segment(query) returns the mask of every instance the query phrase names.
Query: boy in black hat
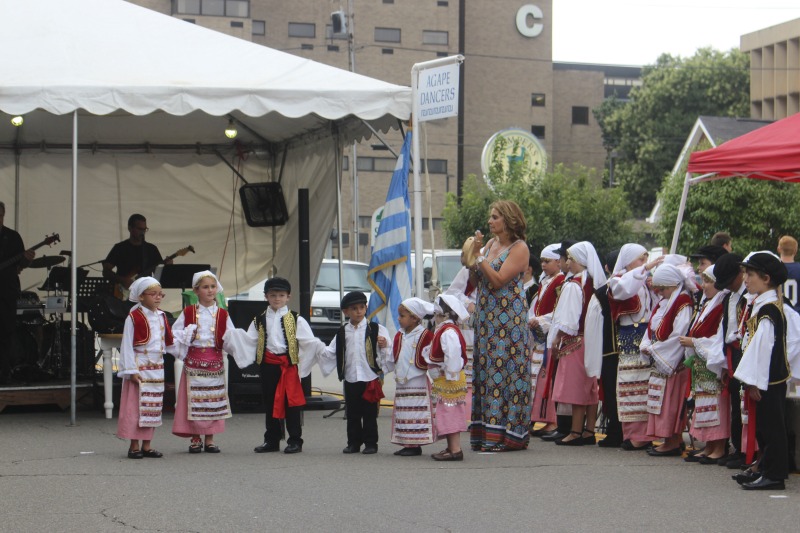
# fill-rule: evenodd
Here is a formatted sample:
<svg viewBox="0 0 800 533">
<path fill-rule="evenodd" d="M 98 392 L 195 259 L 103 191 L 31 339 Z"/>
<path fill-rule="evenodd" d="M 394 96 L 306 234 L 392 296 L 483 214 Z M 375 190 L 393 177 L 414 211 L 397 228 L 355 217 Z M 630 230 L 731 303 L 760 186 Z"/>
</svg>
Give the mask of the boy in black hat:
<svg viewBox="0 0 800 533">
<path fill-rule="evenodd" d="M 690 259 L 697 262 L 697 272 L 703 272 L 710 266 L 716 263 L 719 258 L 729 252 L 720 246 L 711 245 L 707 245 L 700 248 L 693 254 L 689 256 Z"/>
<path fill-rule="evenodd" d="M 391 357 L 391 346 L 387 329 L 378 323 L 366 321 L 367 297 L 363 292 L 355 291 L 344 295 L 340 308 L 349 320 L 339 330 L 329 345 L 320 356 L 320 367 L 325 377 L 336 367 L 339 380 L 344 382 L 344 394 L 347 424 L 347 446 L 343 449 L 343 453 L 350 454 L 358 453 L 364 444 L 363 454 L 376 454 L 378 449 L 378 434 L 377 419 L 379 402 L 383 395 L 379 376 L 383 373 L 384 361 Z"/>
<path fill-rule="evenodd" d="M 743 385 L 749 412 L 748 425 L 748 461 L 752 455 L 754 432 L 762 455 L 759 465 L 759 472 L 750 474 L 748 479 L 737 479 L 745 490 L 781 490 L 785 488 L 784 480 L 788 478 L 787 432 L 785 422 L 785 403 L 788 381 L 792 374 L 788 359 L 787 337 L 796 335 L 791 326 L 798 323 L 795 317 L 789 322 L 785 313 L 793 313 L 790 307 L 783 304 L 780 294 L 781 286 L 787 279 L 787 269 L 777 256 L 769 252 L 757 252 L 748 256 L 741 264 L 745 268 L 744 278 L 748 292 L 755 297 L 747 308 L 743 319 L 742 358 L 735 372 L 735 376 Z"/>
<path fill-rule="evenodd" d="M 288 309 L 291 292 L 290 282 L 283 278 L 275 277 L 267 280 L 264 286 L 265 299 L 269 302 L 269 307 L 260 315 L 255 317 L 246 333 L 240 329 L 227 332 L 223 339 L 233 343 L 236 363 L 242 369 L 254 363 L 258 363 L 266 412 L 264 442 L 253 449 L 256 453 L 279 452 L 279 442 L 284 438 L 284 424 L 289 435 L 284 453 L 291 454 L 301 452 L 303 444 L 302 433 L 302 408 L 306 403 L 300 379 L 309 375 L 318 353 L 324 352 L 325 344 L 315 337 L 307 321 L 297 313 Z"/>
</svg>

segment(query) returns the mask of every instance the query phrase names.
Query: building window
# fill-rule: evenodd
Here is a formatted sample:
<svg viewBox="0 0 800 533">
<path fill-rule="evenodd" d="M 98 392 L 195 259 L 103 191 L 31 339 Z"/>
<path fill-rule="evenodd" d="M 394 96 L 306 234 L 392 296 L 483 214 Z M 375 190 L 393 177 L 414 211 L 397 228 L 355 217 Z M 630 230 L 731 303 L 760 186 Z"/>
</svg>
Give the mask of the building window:
<svg viewBox="0 0 800 533">
<path fill-rule="evenodd" d="M 546 95 L 543 93 L 532 93 L 531 99 L 532 97 L 531 103 L 532 107 L 545 107 L 546 101 Z"/>
<path fill-rule="evenodd" d="M 394 0 L 383 0 L 383 3 L 386 4 L 394 4 Z"/>
<path fill-rule="evenodd" d="M 430 45 L 448 45 L 449 41 L 449 36 L 447 31 L 423 30 L 422 35 L 422 43 Z"/>
<path fill-rule="evenodd" d="M 572 125 L 589 125 L 589 108 L 584 106 L 572 106 Z"/>
<path fill-rule="evenodd" d="M 288 27 L 288 33 L 289 37 L 314 38 L 316 37 L 316 25 L 312 23 L 297 23 L 289 22 Z"/>
<path fill-rule="evenodd" d="M 531 133 L 539 139 L 544 139 L 545 137 L 545 126 L 538 125 L 535 125 L 531 126 Z"/>
<path fill-rule="evenodd" d="M 265 35 L 265 21 L 261 20 L 252 20 L 252 34 L 255 35 L 261 35 L 261 36 Z"/>
<path fill-rule="evenodd" d="M 340 50 L 340 49 L 338 45 L 328 45 L 327 48 L 328 51 L 333 52 L 339 52 Z"/>
<path fill-rule="evenodd" d="M 314 49 L 314 45 L 313 44 L 303 43 L 301 45 L 301 50 L 312 50 Z"/>
<path fill-rule="evenodd" d="M 382 48 L 382 54 L 387 55 L 393 55 L 394 51 L 394 49 L 390 48 Z"/>
<path fill-rule="evenodd" d="M 439 51 L 437 52 L 436 53 L 437 57 L 448 57 L 449 55 L 449 53 L 445 51 Z"/>
<path fill-rule="evenodd" d="M 344 171 L 350 170 L 349 169 L 349 157 L 347 156 L 343 156 L 343 163 L 342 167 Z"/>
<path fill-rule="evenodd" d="M 447 163 L 448 163 L 446 159 L 427 159 L 427 168 L 429 173 L 434 174 L 447 174 Z"/>
<path fill-rule="evenodd" d="M 375 28 L 374 33 L 374 40 L 377 42 L 386 42 L 401 43 L 401 30 L 398 28 Z"/>
<path fill-rule="evenodd" d="M 249 0 L 173 0 L 172 5 L 172 14 L 187 14 L 213 16 L 222 16 L 242 18 L 249 18 Z"/>
<path fill-rule="evenodd" d="M 231 21 L 229 25 L 233 28 L 243 28 L 244 24 L 242 21 Z"/>
<path fill-rule="evenodd" d="M 449 4 L 447 0 L 438 0 L 437 2 L 437 6 L 442 7 L 447 7 Z"/>
</svg>

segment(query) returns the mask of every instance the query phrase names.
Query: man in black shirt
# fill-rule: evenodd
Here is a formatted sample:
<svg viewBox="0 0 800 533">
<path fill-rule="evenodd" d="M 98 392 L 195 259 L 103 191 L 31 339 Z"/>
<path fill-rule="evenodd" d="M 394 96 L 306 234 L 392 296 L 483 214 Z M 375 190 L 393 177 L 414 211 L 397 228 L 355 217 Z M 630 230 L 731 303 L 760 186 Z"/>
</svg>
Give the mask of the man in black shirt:
<svg viewBox="0 0 800 533">
<path fill-rule="evenodd" d="M 0 201 L 0 264 L 9 261 L 8 265 L 0 269 L 0 384 L 9 381 L 12 363 L 14 340 L 16 332 L 16 307 L 20 289 L 19 272 L 28 266 L 35 256 L 33 251 L 26 251 L 21 237 L 18 232 L 4 226 L 5 204 Z"/>
<path fill-rule="evenodd" d="M 156 266 L 162 263 L 172 264 L 172 260 L 164 261 L 161 254 L 156 246 L 145 241 L 145 234 L 149 230 L 145 217 L 140 214 L 132 214 L 128 220 L 129 238 L 115 245 L 103 262 L 103 276 L 115 283 L 115 294 L 122 299 L 122 289 L 128 289 L 133 281 L 138 277 L 152 274 Z"/>
</svg>

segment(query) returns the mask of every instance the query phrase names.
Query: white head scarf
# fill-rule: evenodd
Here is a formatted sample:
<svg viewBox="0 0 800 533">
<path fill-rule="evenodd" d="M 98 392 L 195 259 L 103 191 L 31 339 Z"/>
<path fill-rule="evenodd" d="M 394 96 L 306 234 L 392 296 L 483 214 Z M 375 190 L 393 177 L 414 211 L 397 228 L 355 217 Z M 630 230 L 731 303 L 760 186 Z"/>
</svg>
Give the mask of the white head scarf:
<svg viewBox="0 0 800 533">
<path fill-rule="evenodd" d="M 555 260 L 561 259 L 558 251 L 561 246 L 558 242 L 554 244 L 551 244 L 547 246 L 541 251 L 540 258 Z"/>
<path fill-rule="evenodd" d="M 716 277 L 714 273 L 714 265 L 712 264 L 703 271 L 703 275 L 711 280 L 711 281 L 716 282 Z"/>
<path fill-rule="evenodd" d="M 199 286 L 201 280 L 206 277 L 211 277 L 216 281 L 218 292 L 223 292 L 223 288 L 219 280 L 214 273 L 209 270 L 203 270 L 205 271 L 198 272 L 193 275 L 192 283 L 192 287 L 195 288 Z"/>
<path fill-rule="evenodd" d="M 658 266 L 653 276 L 652 282 L 654 286 L 662 286 L 669 287 L 678 286 L 677 290 L 673 291 L 666 305 L 666 309 L 669 310 L 677 298 L 683 291 L 686 279 L 684 273 L 677 267 L 671 264 L 665 262 Z"/>
<path fill-rule="evenodd" d="M 576 261 L 580 264 L 585 267 L 587 274 L 593 279 L 593 287 L 596 289 L 606 284 L 607 280 L 605 272 L 593 245 L 587 241 L 582 241 L 571 246 L 568 250 L 568 254 Z M 583 282 L 586 281 L 584 276 Z"/>
<path fill-rule="evenodd" d="M 444 301 L 449 308 L 458 315 L 459 321 L 463 322 L 469 318 L 469 314 L 467 310 L 461 302 L 455 296 L 446 294 L 440 294 L 436 299 L 434 303 L 435 311 L 439 313 L 444 312 L 440 305 L 440 301 Z"/>
<path fill-rule="evenodd" d="M 142 277 L 133 282 L 130 287 L 129 301 L 137 303 L 140 301 L 141 294 L 150 288 L 155 287 L 161 288 L 159 281 L 152 277 Z"/>
<path fill-rule="evenodd" d="M 678 254 L 666 254 L 663 265 L 669 265 L 674 266 L 684 275 L 684 287 L 691 292 L 695 292 L 701 289 L 697 282 L 694 271 L 686 256 Z"/>
<path fill-rule="evenodd" d="M 647 249 L 642 245 L 634 243 L 627 243 L 621 247 L 618 257 L 613 269 L 613 273 L 616 274 L 621 272 L 626 269 L 627 266 L 643 254 L 647 252 Z"/>
<path fill-rule="evenodd" d="M 433 315 L 435 311 L 432 303 L 417 297 L 414 297 L 403 300 L 402 305 L 412 314 L 421 320 L 424 319 L 426 315 Z"/>
</svg>

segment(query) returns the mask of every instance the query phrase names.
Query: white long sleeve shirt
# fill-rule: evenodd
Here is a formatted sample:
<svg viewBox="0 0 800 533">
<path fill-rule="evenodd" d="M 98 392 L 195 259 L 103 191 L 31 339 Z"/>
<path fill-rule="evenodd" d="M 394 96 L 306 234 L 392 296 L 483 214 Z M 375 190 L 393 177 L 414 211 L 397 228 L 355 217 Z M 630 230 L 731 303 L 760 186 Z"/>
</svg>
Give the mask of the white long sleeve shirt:
<svg viewBox="0 0 800 533">
<path fill-rule="evenodd" d="M 120 351 L 120 368 L 117 376 L 127 379 L 130 375 L 139 374 L 137 358 L 141 361 L 145 358 L 152 363 L 160 360 L 166 348 L 165 339 L 164 312 L 160 310 L 153 311 L 138 304 L 131 311 L 141 308 L 147 320 L 151 332 L 149 341 L 144 345 L 133 348 L 134 335 L 134 325 L 130 315 L 125 320 Z"/>
<path fill-rule="evenodd" d="M 652 294 L 646 284 L 648 272 L 643 265 L 630 271 L 626 271 L 620 276 L 612 276 L 608 281 L 608 286 L 614 299 L 620 301 L 629 299 L 638 296 L 641 303 L 640 309 L 637 313 L 631 314 L 621 315 L 619 319 L 620 325 L 629 325 L 647 322 L 653 309 L 654 299 Z"/>
<path fill-rule="evenodd" d="M 197 325 L 185 326 L 185 315 L 183 311 L 173 325 L 172 329 L 175 345 L 175 349 L 170 352 L 180 360 L 184 360 L 191 346 L 198 348 L 214 348 L 216 341 L 216 326 L 219 309 L 216 303 L 209 307 L 197 304 Z M 229 315 L 226 321 L 226 331 L 236 329 Z"/>
<path fill-rule="evenodd" d="M 367 320 L 363 318 L 358 325 L 354 325 L 349 320 L 345 325 L 345 359 L 344 380 L 351 383 L 360 382 L 369 382 L 379 377 L 369 366 L 366 356 L 365 338 L 366 334 Z M 320 354 L 319 366 L 324 376 L 329 375 L 336 367 L 336 335 L 330 343 Z M 385 372 L 386 360 L 392 357 L 392 344 L 388 331 L 383 325 L 378 325 L 378 336 L 387 339 L 387 347 L 382 349 L 375 346 L 376 364 Z"/>
</svg>

